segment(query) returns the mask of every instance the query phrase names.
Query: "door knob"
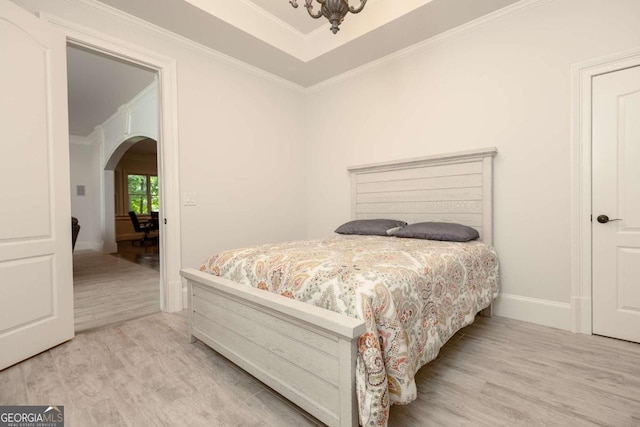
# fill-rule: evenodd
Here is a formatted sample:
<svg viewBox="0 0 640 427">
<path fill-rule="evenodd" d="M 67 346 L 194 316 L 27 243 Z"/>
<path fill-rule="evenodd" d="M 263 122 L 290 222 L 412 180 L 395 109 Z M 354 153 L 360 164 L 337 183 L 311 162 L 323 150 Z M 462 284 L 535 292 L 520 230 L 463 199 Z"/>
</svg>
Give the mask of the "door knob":
<svg viewBox="0 0 640 427">
<path fill-rule="evenodd" d="M 622 219 L 608 219 L 610 218 L 606 215 L 600 215 L 596 218 L 598 222 L 603 224 L 607 223 L 611 221 L 619 221 Z"/>
</svg>

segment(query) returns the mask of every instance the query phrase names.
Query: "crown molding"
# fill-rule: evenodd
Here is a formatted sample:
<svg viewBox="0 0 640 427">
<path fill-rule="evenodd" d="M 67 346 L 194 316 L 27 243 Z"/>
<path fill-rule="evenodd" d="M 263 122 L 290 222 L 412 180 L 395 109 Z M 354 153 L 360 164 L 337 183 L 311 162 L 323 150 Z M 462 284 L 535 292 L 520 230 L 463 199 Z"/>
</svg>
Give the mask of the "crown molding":
<svg viewBox="0 0 640 427">
<path fill-rule="evenodd" d="M 101 3 L 96 0 L 64 0 L 70 4 L 76 5 L 108 19 L 116 20 L 139 31 L 144 31 L 160 38 L 171 41 L 214 60 L 231 66 L 258 77 L 303 94 L 311 94 L 353 78 L 362 73 L 409 57 L 444 42 L 449 39 L 466 33 L 476 28 L 525 10 L 534 7 L 550 2 L 552 0 L 524 0 L 476 19 L 445 32 L 400 50 L 351 70 L 308 87 L 303 86 L 273 74 L 173 32 L 148 22 L 108 5 Z M 280 21 L 277 17 L 273 17 L 261 8 L 246 0 L 239 0 L 244 4 L 250 4 L 266 16 L 270 16 L 272 20 Z M 322 31 L 324 26 L 303 37 L 309 42 L 309 35 Z"/>
<path fill-rule="evenodd" d="M 551 0 L 523 0 L 519 2 L 483 16 L 447 31 L 373 61 L 321 82 L 306 88 L 306 93 L 315 93 L 353 78 L 360 74 L 368 71 L 409 57 L 427 50 L 450 39 L 467 33 L 477 28 L 499 20 L 523 11 L 553 1 Z"/>
<path fill-rule="evenodd" d="M 305 88 L 297 84 L 268 72 L 201 44 L 163 28 L 126 13 L 113 7 L 99 2 L 95 0 L 65 0 L 69 3 L 74 4 L 109 19 L 113 19 L 138 30 L 142 29 L 151 34 L 182 45 L 193 51 L 261 78 L 301 93 L 305 93 Z M 65 20 L 58 19 L 60 22 Z"/>
<path fill-rule="evenodd" d="M 284 22 L 249 0 L 238 0 L 234 1 L 224 0 L 182 0 L 185 2 L 208 14 L 265 43 L 300 60 L 304 58 L 308 46 L 304 45 L 303 34 L 293 27 Z"/>
<path fill-rule="evenodd" d="M 270 13 L 265 10 L 249 0 L 236 0 L 253 9 L 267 19 L 275 23 L 281 27 L 287 32 L 292 34 L 292 36 L 298 37 L 305 38 L 306 34 Z"/>
</svg>

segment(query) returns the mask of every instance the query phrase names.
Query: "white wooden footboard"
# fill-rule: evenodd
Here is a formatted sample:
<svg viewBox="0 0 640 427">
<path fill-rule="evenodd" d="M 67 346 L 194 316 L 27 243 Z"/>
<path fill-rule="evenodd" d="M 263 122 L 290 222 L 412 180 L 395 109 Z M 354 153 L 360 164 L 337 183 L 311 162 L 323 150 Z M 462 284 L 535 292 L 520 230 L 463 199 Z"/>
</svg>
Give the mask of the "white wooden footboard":
<svg viewBox="0 0 640 427">
<path fill-rule="evenodd" d="M 190 312 L 189 331 L 192 340 L 199 339 L 290 400 L 330 426 L 358 426 L 358 415 L 355 388 L 355 368 L 358 339 L 365 329 L 362 321 L 294 300 L 192 269 L 183 269 L 180 274 L 187 280 Z"/>
</svg>

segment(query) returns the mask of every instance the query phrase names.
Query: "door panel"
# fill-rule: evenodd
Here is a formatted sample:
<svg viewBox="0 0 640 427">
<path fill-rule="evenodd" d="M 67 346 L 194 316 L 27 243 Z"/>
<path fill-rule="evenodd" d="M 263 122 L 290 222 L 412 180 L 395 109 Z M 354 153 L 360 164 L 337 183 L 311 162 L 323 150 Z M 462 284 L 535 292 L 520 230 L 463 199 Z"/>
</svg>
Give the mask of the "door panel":
<svg viewBox="0 0 640 427">
<path fill-rule="evenodd" d="M 640 66 L 594 77 L 593 82 L 593 213 L 593 333 L 640 342 L 640 97 Z M 604 223 L 597 221 L 598 215 L 607 215 L 612 221 Z"/>
<path fill-rule="evenodd" d="M 640 312 L 640 286 L 638 286 L 640 279 L 640 249 L 630 248 L 618 248 L 618 277 L 617 310 L 629 311 L 634 312 Z M 640 328 L 640 324 L 635 326 Z"/>
<path fill-rule="evenodd" d="M 0 302 L 0 310 L 5 314 L 0 320 L 0 330 L 7 331 L 20 327 L 27 326 L 31 323 L 47 319 L 54 315 L 53 307 L 52 270 L 52 256 L 47 256 L 7 261 L 0 264 L 0 283 L 7 283 L 12 282 L 12 286 L 7 286 Z"/>
<path fill-rule="evenodd" d="M 73 297 L 71 255 L 69 161 L 66 74 L 66 41 L 64 35 L 12 3 L 3 0 L 0 4 L 0 55 L 2 62 L 0 69 L 0 124 L 3 136 L 0 146 L 0 251 L 0 370 L 67 340 L 73 337 Z"/>
<path fill-rule="evenodd" d="M 640 232 L 640 196 L 638 183 L 640 183 L 640 169 L 638 161 L 640 157 L 640 82 L 635 82 L 636 90 L 630 93 L 622 94 L 618 97 L 619 121 L 619 144 L 618 161 L 621 166 L 619 172 L 620 193 L 618 202 L 621 215 L 625 219 L 621 231 L 630 231 Z M 632 70 L 628 73 L 640 74 L 640 68 Z"/>
</svg>

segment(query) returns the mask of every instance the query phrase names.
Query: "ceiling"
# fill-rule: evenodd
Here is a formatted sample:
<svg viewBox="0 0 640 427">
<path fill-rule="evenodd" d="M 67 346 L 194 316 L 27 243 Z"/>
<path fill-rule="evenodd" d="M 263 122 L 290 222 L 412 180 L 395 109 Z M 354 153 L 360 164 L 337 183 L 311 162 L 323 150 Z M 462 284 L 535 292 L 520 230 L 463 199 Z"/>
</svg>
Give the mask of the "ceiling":
<svg viewBox="0 0 640 427">
<path fill-rule="evenodd" d="M 304 7 L 304 0 L 298 0 L 299 7 L 295 9 L 285 0 L 100 0 L 101 2 L 268 72 L 303 87 L 309 87 L 402 49 L 502 9 L 521 0 L 369 0 L 361 14 L 348 14 L 337 35 L 332 34 L 329 29 L 330 25 L 324 17 L 316 20 L 309 17 Z M 359 0 L 349 0 L 352 6 L 358 6 Z"/>
<path fill-rule="evenodd" d="M 309 87 L 380 58 L 497 11 L 520 0 L 369 0 L 361 14 L 348 14 L 336 36 L 329 31 L 330 25 L 325 18 L 311 19 L 304 7 L 304 0 L 298 0 L 299 7 L 295 9 L 285 0 L 100 0 L 101 2 L 199 43 L 303 87 Z M 68 46 L 69 127 L 71 135 L 88 136 L 97 125 L 101 124 L 155 79 L 155 72 L 130 63 L 96 53 L 79 47 Z M 359 0 L 350 0 L 351 5 L 358 6 Z"/>
<path fill-rule="evenodd" d="M 128 102 L 154 81 L 156 73 L 133 64 L 122 61 L 81 48 L 73 46 L 67 46 L 69 129 L 70 135 L 85 136 L 91 134 L 96 126 L 101 124 L 114 114 L 120 106 Z"/>
</svg>

